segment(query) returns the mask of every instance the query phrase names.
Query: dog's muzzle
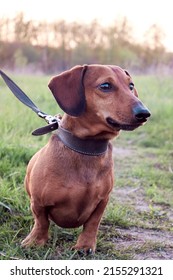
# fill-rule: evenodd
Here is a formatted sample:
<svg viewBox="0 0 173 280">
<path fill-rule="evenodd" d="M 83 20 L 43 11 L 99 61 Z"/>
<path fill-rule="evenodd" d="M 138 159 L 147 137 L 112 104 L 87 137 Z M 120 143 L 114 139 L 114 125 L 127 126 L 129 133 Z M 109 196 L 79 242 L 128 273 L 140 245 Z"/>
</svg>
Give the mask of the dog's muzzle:
<svg viewBox="0 0 173 280">
<path fill-rule="evenodd" d="M 145 123 L 147 120 L 151 115 L 150 111 L 141 103 L 138 104 L 132 108 L 132 119 L 131 123 L 130 121 L 126 123 L 120 123 L 110 117 L 109 116 L 106 120 L 108 124 L 112 127 L 117 130 L 126 130 L 130 131 L 135 129 Z"/>
</svg>

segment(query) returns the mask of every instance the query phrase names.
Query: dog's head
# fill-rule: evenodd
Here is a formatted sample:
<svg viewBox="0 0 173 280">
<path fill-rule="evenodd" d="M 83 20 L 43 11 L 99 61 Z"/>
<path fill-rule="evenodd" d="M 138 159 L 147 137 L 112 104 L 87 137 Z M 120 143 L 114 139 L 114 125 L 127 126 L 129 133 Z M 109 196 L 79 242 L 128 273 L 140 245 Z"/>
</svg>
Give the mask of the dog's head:
<svg viewBox="0 0 173 280">
<path fill-rule="evenodd" d="M 52 78 L 49 84 L 49 87 L 60 107 L 69 115 L 75 117 L 85 118 L 92 123 L 99 123 L 106 129 L 114 131 L 125 130 L 132 130 L 145 123 L 150 115 L 149 111 L 138 98 L 138 95 L 131 77 L 127 71 L 117 66 L 105 65 L 85 65 L 83 66 L 77 66 L 59 75 Z"/>
</svg>

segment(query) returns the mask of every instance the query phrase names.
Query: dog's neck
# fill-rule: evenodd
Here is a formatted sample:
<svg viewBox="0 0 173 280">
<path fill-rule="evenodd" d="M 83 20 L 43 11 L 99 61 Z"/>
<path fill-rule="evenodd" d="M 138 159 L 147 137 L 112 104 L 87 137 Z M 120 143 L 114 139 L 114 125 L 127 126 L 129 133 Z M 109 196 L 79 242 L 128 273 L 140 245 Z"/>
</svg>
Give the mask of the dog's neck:
<svg viewBox="0 0 173 280">
<path fill-rule="evenodd" d="M 60 128 L 59 126 L 57 137 L 62 141 L 65 146 L 78 153 L 90 156 L 97 156 L 104 155 L 108 149 L 109 140 L 108 133 L 103 131 L 101 125 L 95 121 L 91 123 L 86 119 L 86 115 L 84 118 L 76 118 L 69 116 L 65 114 L 62 118 Z"/>
<path fill-rule="evenodd" d="M 104 124 L 102 124 L 99 122 L 97 122 L 96 118 L 92 117 L 90 119 L 85 116 L 86 117 L 82 117 L 76 118 L 77 117 L 72 117 L 66 114 L 64 114 L 64 115 L 61 122 L 61 127 L 67 130 L 75 136 L 81 139 L 85 139 L 104 140 L 110 140 L 115 137 L 119 135 L 119 131 L 113 131 L 108 128 L 106 128 Z"/>
</svg>

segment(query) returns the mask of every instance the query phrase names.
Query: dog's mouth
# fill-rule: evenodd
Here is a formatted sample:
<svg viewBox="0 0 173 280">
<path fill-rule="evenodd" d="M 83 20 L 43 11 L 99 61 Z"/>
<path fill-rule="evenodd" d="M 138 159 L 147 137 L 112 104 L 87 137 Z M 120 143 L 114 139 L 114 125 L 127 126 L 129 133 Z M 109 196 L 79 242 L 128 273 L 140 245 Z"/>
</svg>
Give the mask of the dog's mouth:
<svg viewBox="0 0 173 280">
<path fill-rule="evenodd" d="M 110 126 L 115 129 L 119 131 L 120 130 L 132 131 L 133 130 L 144 124 L 147 120 L 147 118 L 143 118 L 139 121 L 141 122 L 135 122 L 131 124 L 121 124 L 117 122 L 113 119 L 109 117 L 106 120 L 109 125 Z"/>
</svg>

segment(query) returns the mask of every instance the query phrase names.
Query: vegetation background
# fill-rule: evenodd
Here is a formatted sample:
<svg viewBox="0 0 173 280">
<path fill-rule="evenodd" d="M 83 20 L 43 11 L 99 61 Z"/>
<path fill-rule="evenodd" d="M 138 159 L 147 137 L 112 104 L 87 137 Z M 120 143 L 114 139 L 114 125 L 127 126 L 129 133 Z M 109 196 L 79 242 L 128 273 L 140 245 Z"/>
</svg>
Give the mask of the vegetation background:
<svg viewBox="0 0 173 280">
<path fill-rule="evenodd" d="M 173 259 L 173 253 L 173 128 L 173 104 L 172 100 L 173 90 L 172 68 L 173 64 L 173 54 L 166 51 L 162 43 L 163 33 L 157 25 L 153 25 L 146 34 L 146 44 L 136 44 L 133 38 L 133 33 L 128 20 L 124 18 L 113 25 L 103 28 L 96 20 L 89 24 L 71 23 L 60 21 L 52 23 L 27 21 L 22 13 L 11 19 L 0 19 L 0 67 L 6 70 L 16 82 L 42 110 L 53 115 L 61 112 L 48 90 L 47 85 L 51 75 L 64 70 L 76 64 L 91 63 L 117 64 L 133 73 L 134 82 L 138 90 L 140 98 L 152 112 L 152 117 L 146 125 L 133 132 L 124 132 L 113 142 L 114 146 L 115 173 L 116 183 L 108 206 L 101 224 L 98 238 L 97 253 L 93 256 L 84 256 L 70 250 L 76 239 L 81 229 L 69 230 L 59 228 L 52 223 L 50 230 L 50 241 L 44 248 L 21 248 L 20 244 L 32 227 L 33 223 L 28 197 L 23 186 L 26 167 L 31 156 L 49 140 L 49 135 L 35 138 L 31 135 L 31 131 L 43 125 L 40 119 L 35 116 L 32 111 L 23 106 L 11 93 L 1 78 L 0 81 L 0 213 L 0 259 L 124 259 Z"/>
<path fill-rule="evenodd" d="M 101 63 L 104 64 L 116 64 L 129 69 L 136 73 L 149 73 L 157 71 L 172 71 L 173 65 L 173 53 L 166 51 L 163 43 L 164 37 L 164 33 L 160 26 L 156 24 L 151 25 L 145 34 L 143 42 L 137 43 L 133 35 L 133 28 L 126 17 L 115 20 L 110 26 L 102 26 L 96 19 L 89 23 L 69 22 L 62 20 L 53 22 L 26 20 L 24 13 L 19 13 L 13 18 L 0 18 L 0 67 L 17 71 L 45 73 L 48 74 L 62 71 L 77 64 Z"/>
</svg>

